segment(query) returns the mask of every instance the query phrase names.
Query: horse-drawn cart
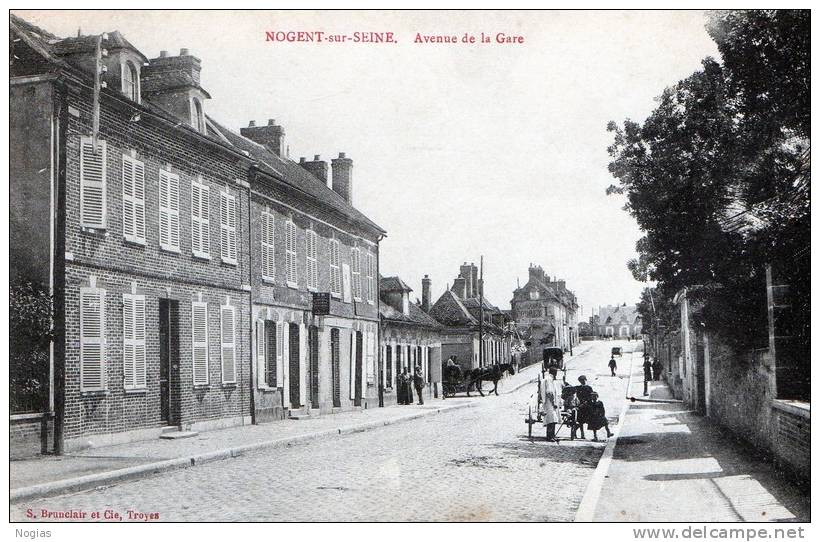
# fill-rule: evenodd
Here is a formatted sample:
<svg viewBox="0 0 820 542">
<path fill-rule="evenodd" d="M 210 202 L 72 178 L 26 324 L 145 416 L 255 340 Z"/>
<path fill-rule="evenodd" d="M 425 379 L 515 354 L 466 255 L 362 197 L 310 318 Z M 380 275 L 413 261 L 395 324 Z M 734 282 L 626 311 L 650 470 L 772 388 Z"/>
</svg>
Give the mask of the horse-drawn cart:
<svg viewBox="0 0 820 542">
<path fill-rule="evenodd" d="M 489 393 L 498 396 L 498 383 L 505 373 L 515 375 L 515 367 L 508 363 L 504 363 L 481 367 L 470 370 L 464 370 L 456 364 L 443 367 L 442 393 L 444 398 L 453 397 L 456 393 L 465 392 L 469 398 L 471 389 L 479 393 L 483 398 L 482 382 L 492 382 L 494 387 Z"/>
</svg>

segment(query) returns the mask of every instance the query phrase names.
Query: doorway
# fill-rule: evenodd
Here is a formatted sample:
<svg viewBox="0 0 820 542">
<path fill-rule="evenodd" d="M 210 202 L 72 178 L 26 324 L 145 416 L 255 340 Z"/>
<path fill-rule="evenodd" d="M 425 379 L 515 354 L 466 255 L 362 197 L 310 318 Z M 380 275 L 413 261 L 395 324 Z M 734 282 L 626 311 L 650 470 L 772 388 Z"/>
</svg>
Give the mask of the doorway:
<svg viewBox="0 0 820 542">
<path fill-rule="evenodd" d="M 363 335 L 361 331 L 356 331 L 356 349 L 355 364 L 354 405 L 357 406 L 362 406 L 363 390 L 362 391 L 363 365 Z"/>
<path fill-rule="evenodd" d="M 166 425 L 176 425 L 180 423 L 179 384 L 179 301 L 169 299 L 159 299 L 159 339 L 160 361 L 160 411 L 161 421 Z"/>
<path fill-rule="evenodd" d="M 309 331 L 309 380 L 310 400 L 311 408 L 317 409 L 320 408 L 319 399 L 319 346 L 318 327 L 314 326 L 310 326 Z"/>
<path fill-rule="evenodd" d="M 299 325 L 294 323 L 289 323 L 289 387 L 291 408 L 296 409 L 301 408 L 300 395 L 300 382 L 301 378 L 300 369 L 300 336 Z"/>
<path fill-rule="evenodd" d="M 333 407 L 340 408 L 341 406 L 341 388 L 340 365 L 340 342 L 339 329 L 333 328 L 331 331 L 331 361 L 332 383 L 332 401 Z"/>
</svg>

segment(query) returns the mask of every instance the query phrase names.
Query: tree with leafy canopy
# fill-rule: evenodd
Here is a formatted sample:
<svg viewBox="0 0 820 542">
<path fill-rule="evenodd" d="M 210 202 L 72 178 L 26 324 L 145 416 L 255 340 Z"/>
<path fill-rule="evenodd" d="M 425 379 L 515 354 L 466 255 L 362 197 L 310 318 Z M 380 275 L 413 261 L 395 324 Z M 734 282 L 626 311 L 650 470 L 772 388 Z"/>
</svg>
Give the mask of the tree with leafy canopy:
<svg viewBox="0 0 820 542">
<path fill-rule="evenodd" d="M 796 263 L 809 241 L 808 190 L 795 189 L 806 184 L 809 141 L 809 71 L 808 12 L 754 11 L 712 13 L 707 28 L 722 53 L 723 63 L 710 58 L 703 59 L 702 69 L 663 91 L 656 108 L 642 124 L 627 119 L 621 126 L 611 121 L 607 129 L 614 133 L 609 170 L 619 182 L 607 191 L 626 195 L 626 207 L 645 234 L 637 243 L 638 258 L 627 263 L 636 279 L 656 281 L 667 297 L 684 287 L 690 288 L 692 298 L 703 303 L 702 320 L 739 347 L 760 346 L 765 340 L 765 311 L 764 262 L 786 263 L 792 282 L 808 279 L 807 257 Z M 796 318 L 808 325 L 808 312 Z"/>
</svg>

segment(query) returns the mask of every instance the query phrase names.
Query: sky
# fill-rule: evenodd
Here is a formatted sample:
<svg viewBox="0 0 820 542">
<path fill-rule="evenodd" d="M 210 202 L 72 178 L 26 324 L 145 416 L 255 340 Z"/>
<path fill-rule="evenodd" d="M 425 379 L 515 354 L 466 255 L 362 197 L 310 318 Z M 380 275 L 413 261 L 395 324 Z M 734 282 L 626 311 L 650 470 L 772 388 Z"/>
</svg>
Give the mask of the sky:
<svg viewBox="0 0 820 542">
<path fill-rule="evenodd" d="M 434 301 L 457 276 L 460 263 L 484 260 L 485 294 L 497 307 L 508 308 L 516 283 L 526 284 L 529 263 L 541 265 L 549 276 L 565 280 L 578 297 L 584 319 L 601 305 L 637 302 L 644 284 L 634 280 L 626 266 L 642 233 L 624 208 L 625 198 L 604 193 L 615 181 L 607 171 L 612 134 L 605 131 L 608 121 L 645 120 L 663 89 L 698 69 L 704 56 L 720 56 L 704 28 L 705 15 L 697 11 L 389 12 L 323 11 L 258 12 L 196 11 L 17 11 L 13 12 L 62 37 L 118 30 L 150 59 L 166 49 L 173 56 L 185 47 L 202 60 L 201 85 L 213 96 L 205 105 L 206 113 L 236 131 L 253 119 L 259 124 L 272 118 L 284 127 L 290 158 L 321 156 L 326 161 L 344 151 L 353 161 L 353 203 L 389 233 L 380 245 L 381 275 L 399 275 L 421 298 L 421 277 L 430 275 Z M 354 32 L 393 32 L 396 43 L 331 43 L 325 40 L 332 34 L 352 36 Z M 318 43 L 265 41 L 267 31 L 324 31 L 325 41 Z M 456 36 L 456 44 L 414 43 L 417 35 Z M 524 43 L 496 44 L 497 33 L 523 37 Z M 484 32 L 492 43 L 462 43 L 465 33 L 479 39 Z"/>
</svg>

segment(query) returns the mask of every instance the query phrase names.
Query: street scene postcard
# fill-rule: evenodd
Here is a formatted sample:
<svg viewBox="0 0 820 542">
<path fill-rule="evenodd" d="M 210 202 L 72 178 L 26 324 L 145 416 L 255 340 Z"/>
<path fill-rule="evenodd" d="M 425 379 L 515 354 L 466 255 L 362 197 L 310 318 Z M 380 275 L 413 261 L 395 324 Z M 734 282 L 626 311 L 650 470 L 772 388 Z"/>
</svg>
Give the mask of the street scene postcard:
<svg viewBox="0 0 820 542">
<path fill-rule="evenodd" d="M 11 10 L 9 15 L 9 532 L 15 539 L 123 537 L 102 524 L 140 522 L 139 539 L 190 523 L 213 522 L 202 535 L 241 537 L 251 522 L 438 523 L 424 534 L 379 524 L 366 537 L 473 539 L 454 523 L 551 523 L 521 536 L 613 540 L 808 539 L 811 526 L 810 10 L 558 10 L 554 11 L 424 10 Z M 262 536 L 307 536 L 285 524 Z"/>
</svg>

